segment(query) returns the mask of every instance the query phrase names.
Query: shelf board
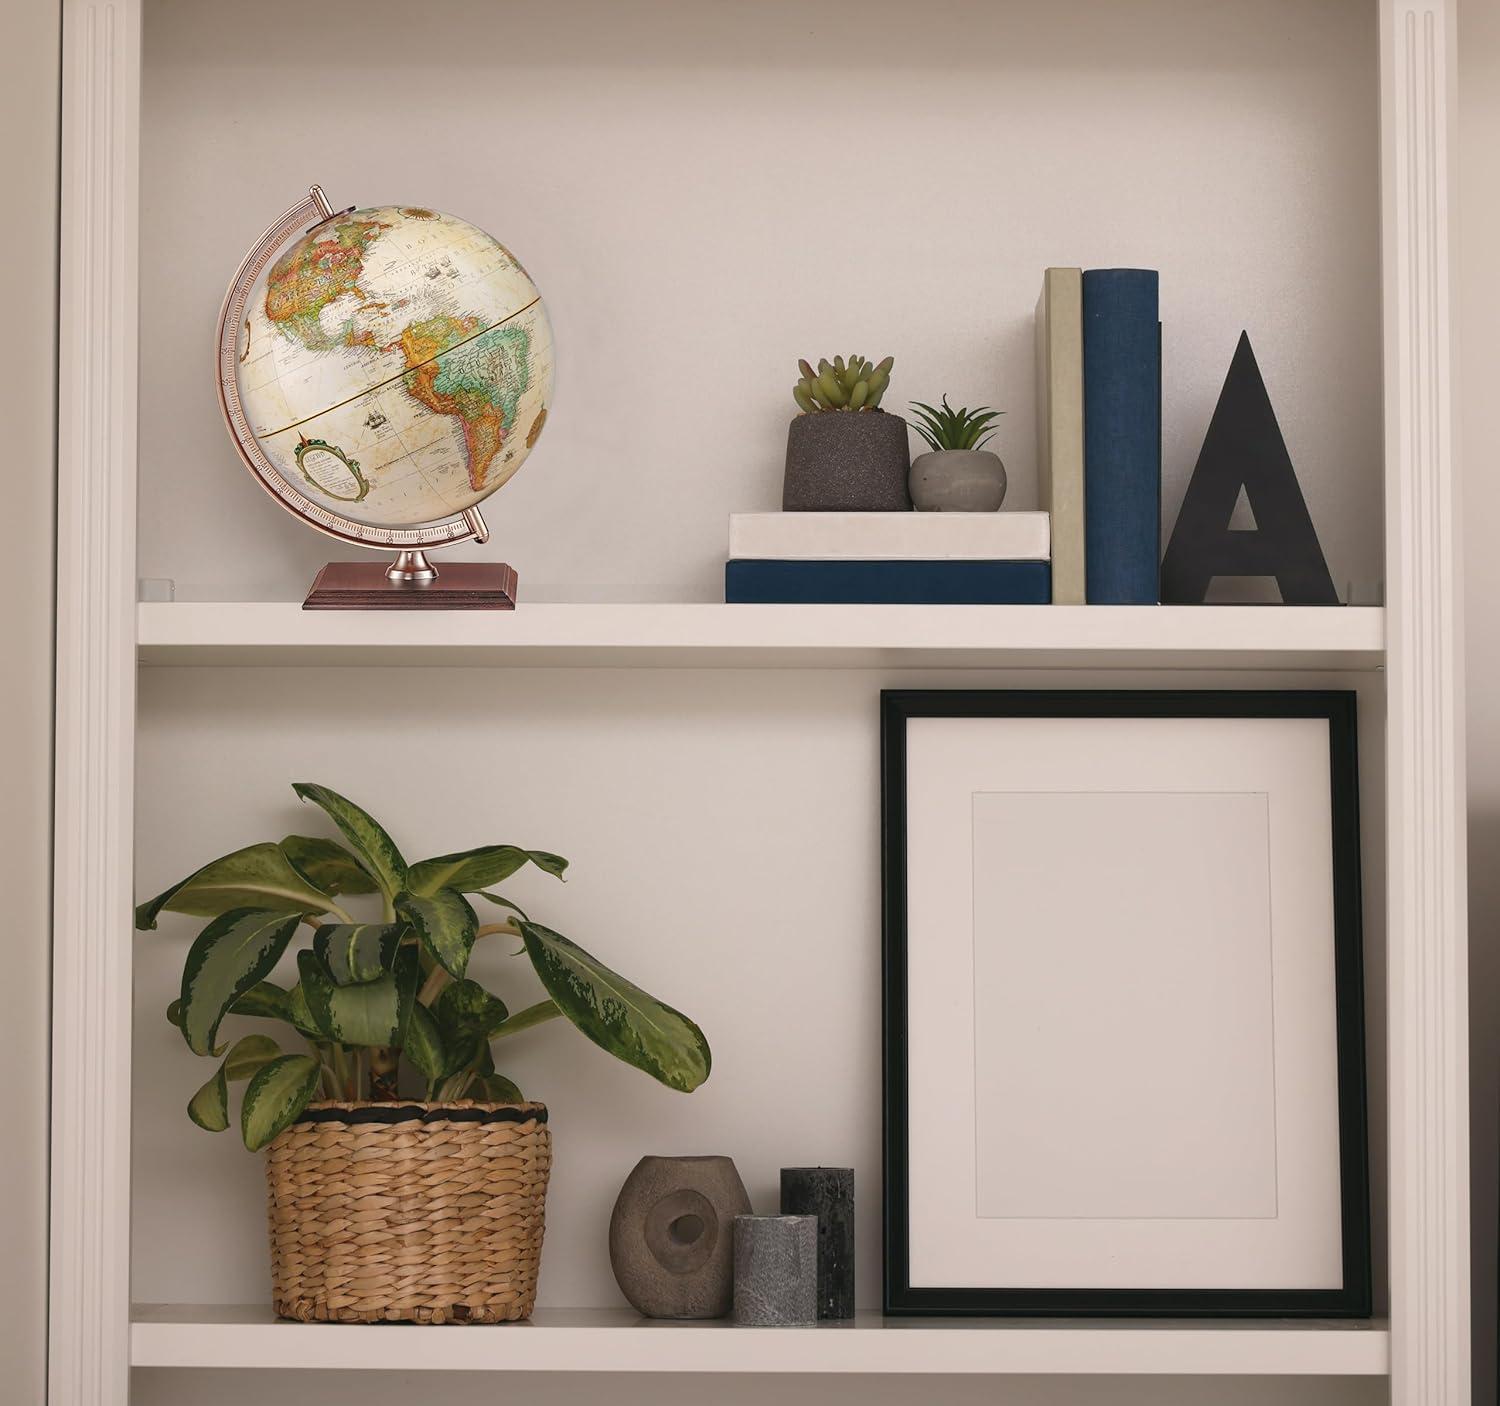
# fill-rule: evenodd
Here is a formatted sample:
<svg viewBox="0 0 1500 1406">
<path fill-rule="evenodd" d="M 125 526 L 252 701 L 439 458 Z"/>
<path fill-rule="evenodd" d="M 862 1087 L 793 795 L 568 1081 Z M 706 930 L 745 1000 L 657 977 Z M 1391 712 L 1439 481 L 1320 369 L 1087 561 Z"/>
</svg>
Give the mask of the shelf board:
<svg viewBox="0 0 1500 1406">
<path fill-rule="evenodd" d="M 912 606 L 664 604 L 523 604 L 513 612 L 303 612 L 296 603 L 176 602 L 138 605 L 138 655 L 143 665 L 447 665 L 720 668 L 1050 668 L 1375 669 L 1384 663 L 1385 612 L 1377 607 L 1194 606 L 1190 607 Z"/>
<path fill-rule="evenodd" d="M 409 1325 L 331 1325 L 282 1322 L 261 1306 L 137 1305 L 132 1316 L 131 1365 L 152 1368 L 754 1373 L 1286 1375 L 1384 1376 L 1389 1373 L 1389 1330 L 1385 1321 L 890 1319 L 871 1314 L 814 1328 L 741 1329 L 721 1320 L 689 1323 L 644 1320 L 625 1309 L 539 1310 L 529 1323 L 458 1328 Z"/>
</svg>

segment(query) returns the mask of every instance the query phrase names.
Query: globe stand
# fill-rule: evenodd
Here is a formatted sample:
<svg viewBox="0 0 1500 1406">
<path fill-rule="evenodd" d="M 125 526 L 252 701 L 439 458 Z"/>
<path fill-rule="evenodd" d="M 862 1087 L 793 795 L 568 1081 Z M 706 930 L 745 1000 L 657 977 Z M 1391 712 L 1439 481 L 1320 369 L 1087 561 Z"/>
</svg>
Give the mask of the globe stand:
<svg viewBox="0 0 1500 1406">
<path fill-rule="evenodd" d="M 423 551 L 419 550 L 402 550 L 395 561 L 386 567 L 386 575 L 391 581 L 408 585 L 424 585 L 438 578 L 438 572 L 431 564 Z"/>
<path fill-rule="evenodd" d="M 391 564 L 376 561 L 327 563 L 319 572 L 303 605 L 303 610 L 514 610 L 518 587 L 517 572 L 508 564 L 481 562 L 446 562 L 439 573 L 420 551 L 405 551 Z"/>
</svg>

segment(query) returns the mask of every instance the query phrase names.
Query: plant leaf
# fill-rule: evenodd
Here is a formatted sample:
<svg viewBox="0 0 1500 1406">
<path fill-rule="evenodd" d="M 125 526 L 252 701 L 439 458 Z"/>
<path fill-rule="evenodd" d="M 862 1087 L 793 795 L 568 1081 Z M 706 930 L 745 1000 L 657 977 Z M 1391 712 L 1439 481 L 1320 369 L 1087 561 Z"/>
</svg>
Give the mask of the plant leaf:
<svg viewBox="0 0 1500 1406">
<path fill-rule="evenodd" d="M 402 937 L 408 929 L 405 923 L 387 924 L 334 924 L 318 926 L 313 937 L 313 950 L 328 969 L 335 983 L 342 986 L 376 980 L 391 969 Z"/>
<path fill-rule="evenodd" d="M 442 991 L 431 1009 L 443 1034 L 445 1044 L 450 1045 L 487 1035 L 489 1030 L 507 1017 L 508 1011 L 504 1002 L 487 991 L 476 981 L 466 979 L 448 984 Z"/>
<path fill-rule="evenodd" d="M 477 892 L 477 896 L 484 898 L 491 903 L 504 908 L 514 913 L 525 920 L 527 915 L 514 903 L 497 893 L 482 890 Z"/>
<path fill-rule="evenodd" d="M 342 846 L 324 837 L 288 835 L 280 842 L 280 847 L 293 867 L 313 886 L 332 896 L 343 894 L 364 894 L 378 891 L 378 884 L 355 856 Z"/>
<path fill-rule="evenodd" d="M 286 993 L 288 1013 L 286 1017 L 300 1033 L 313 1040 L 321 1040 L 325 1038 L 317 1026 L 310 1011 L 302 984 L 300 980 Z"/>
<path fill-rule="evenodd" d="M 414 1067 L 430 1080 L 440 1079 L 444 1075 L 447 1059 L 440 1030 L 432 1013 L 417 1001 L 413 1006 L 403 1045 L 403 1051 Z"/>
<path fill-rule="evenodd" d="M 155 929 L 159 913 L 164 910 L 215 918 L 236 907 L 318 914 L 329 910 L 331 899 L 299 873 L 278 845 L 268 842 L 243 848 L 209 863 L 136 909 L 135 922 L 139 930 Z"/>
<path fill-rule="evenodd" d="M 302 799 L 312 801 L 325 811 L 341 831 L 387 898 L 392 899 L 405 885 L 407 865 L 391 837 L 367 812 L 338 793 L 315 783 L 293 783 L 294 792 Z"/>
<path fill-rule="evenodd" d="M 261 981 L 276 965 L 301 918 L 301 913 L 248 908 L 233 909 L 212 920 L 193 943 L 184 965 L 181 990 L 182 1030 L 187 1043 L 198 1055 L 212 1052 L 220 1021 L 240 996 Z"/>
<path fill-rule="evenodd" d="M 461 894 L 450 888 L 444 888 L 431 895 L 400 894 L 395 901 L 396 911 L 412 925 L 427 951 L 456 979 L 463 979 L 478 927 L 475 911 Z"/>
<path fill-rule="evenodd" d="M 262 1148 L 299 1116 L 317 1090 L 322 1075 L 319 1061 L 304 1055 L 284 1055 L 264 1066 L 253 1076 L 244 1096 L 241 1113 L 242 1136 L 246 1147 L 253 1151 Z"/>
<path fill-rule="evenodd" d="M 225 1130 L 229 1127 L 228 1108 L 228 1093 L 225 1069 L 223 1065 L 197 1090 L 187 1105 L 187 1113 L 193 1123 L 206 1130 L 216 1132 Z"/>
<path fill-rule="evenodd" d="M 422 978 L 419 951 L 414 945 L 405 944 L 398 948 L 392 969 L 398 996 L 397 1036 L 396 1045 L 401 1048 L 405 1045 Z"/>
<path fill-rule="evenodd" d="M 366 1047 L 382 1047 L 395 1045 L 399 1038 L 400 1000 L 395 978 L 388 973 L 378 980 L 343 986 L 336 985 L 329 970 L 314 952 L 303 950 L 297 958 L 302 990 L 313 1023 L 325 1039 L 342 1044 Z"/>
<path fill-rule="evenodd" d="M 494 1103 L 522 1103 L 526 1101 L 520 1089 L 510 1080 L 502 1075 L 492 1073 L 477 1076 L 471 1088 L 473 1096 L 478 1100 Z"/>
<path fill-rule="evenodd" d="M 264 1035 L 249 1035 L 236 1042 L 214 1075 L 200 1087 L 188 1104 L 188 1115 L 196 1125 L 210 1131 L 225 1131 L 229 1125 L 227 1099 L 229 1082 L 238 1082 L 251 1078 L 260 1069 L 281 1056 L 282 1052 L 275 1041 Z"/>
<path fill-rule="evenodd" d="M 298 1024 L 299 1012 L 305 1015 L 300 1002 L 294 1003 L 286 990 L 269 981 L 261 981 L 238 997 L 230 1008 L 229 1014 L 282 1020 L 296 1027 L 299 1032 L 313 1038 L 320 1038 L 320 1034 L 308 1021 Z M 166 1012 L 169 1023 L 182 1029 L 182 1003 L 179 997 L 170 1002 Z"/>
<path fill-rule="evenodd" d="M 711 1070 L 711 1051 L 698 1025 L 617 974 L 568 939 L 540 925 L 522 921 L 521 926 L 528 955 L 545 988 L 566 1017 L 601 1048 L 677 1090 L 692 1091 L 706 1080 Z"/>
<path fill-rule="evenodd" d="M 276 1042 L 268 1036 L 257 1034 L 243 1036 L 230 1050 L 222 1066 L 226 1078 L 232 1083 L 250 1078 L 262 1067 L 280 1056 L 282 1052 Z"/>
<path fill-rule="evenodd" d="M 425 860 L 412 866 L 408 872 L 406 886 L 408 891 L 419 896 L 431 896 L 445 886 L 463 894 L 475 892 L 502 882 L 516 872 L 529 861 L 548 873 L 561 878 L 569 862 L 564 858 L 544 851 L 531 851 L 509 845 L 494 845 Z"/>
</svg>

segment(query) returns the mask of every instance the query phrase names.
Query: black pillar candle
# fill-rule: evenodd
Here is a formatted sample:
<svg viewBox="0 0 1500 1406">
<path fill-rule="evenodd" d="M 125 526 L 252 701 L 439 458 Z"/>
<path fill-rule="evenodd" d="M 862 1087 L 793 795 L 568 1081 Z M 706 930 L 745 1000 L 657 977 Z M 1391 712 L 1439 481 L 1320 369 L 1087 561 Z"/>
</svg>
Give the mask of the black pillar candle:
<svg viewBox="0 0 1500 1406">
<path fill-rule="evenodd" d="M 836 1320 L 853 1318 L 855 1309 L 854 1259 L 854 1169 L 813 1167 L 781 1169 L 780 1207 L 782 1215 L 811 1215 L 817 1217 L 817 1284 L 818 1318 Z"/>
</svg>

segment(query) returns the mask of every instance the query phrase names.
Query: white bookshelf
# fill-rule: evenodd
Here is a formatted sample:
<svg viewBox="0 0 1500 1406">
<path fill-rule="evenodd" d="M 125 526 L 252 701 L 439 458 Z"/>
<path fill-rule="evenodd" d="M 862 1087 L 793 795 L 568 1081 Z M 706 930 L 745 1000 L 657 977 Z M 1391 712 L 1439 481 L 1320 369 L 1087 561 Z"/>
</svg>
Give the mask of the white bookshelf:
<svg viewBox="0 0 1500 1406">
<path fill-rule="evenodd" d="M 138 653 L 142 665 L 618 667 L 657 668 L 1163 668 L 1267 670 L 1372 670 L 1384 665 L 1385 611 L 1376 607 L 1287 609 L 1271 606 L 1174 607 L 812 606 L 693 604 L 523 604 L 513 612 L 305 612 L 295 603 L 142 603 L 138 608 Z"/>
<path fill-rule="evenodd" d="M 366 64 L 284 62 L 272 37 L 293 21 L 340 52 L 354 0 L 228 17 L 179 0 L 64 0 L 50 1406 L 157 1406 L 202 1368 L 226 1406 L 257 1400 L 257 1370 L 354 1372 L 366 1406 L 406 1399 L 385 1369 L 622 1376 L 780 1374 L 846 1378 L 1127 1377 L 1252 1379 L 1268 1403 L 1288 1377 L 1354 1378 L 1398 1406 L 1466 1406 L 1469 1396 L 1463 757 L 1450 408 L 1447 147 L 1456 0 L 972 1 L 919 17 L 893 0 L 837 45 L 744 37 L 740 10 L 659 0 L 592 6 L 590 25 L 527 6 L 545 63 L 485 77 L 527 46 L 467 47 L 461 78 L 431 91 L 447 119 L 475 92 L 499 111 L 547 110 L 544 166 L 569 178 L 523 195 L 491 180 L 476 209 L 472 171 L 363 92 Z M 769 1168 L 821 1146 L 860 1166 L 861 1305 L 878 1303 L 878 985 L 874 695 L 914 676 L 952 686 L 1350 687 L 1360 693 L 1378 1306 L 1373 1322 L 883 1321 L 784 1332 L 648 1323 L 623 1310 L 568 1308 L 612 1295 L 600 1229 L 626 1156 L 727 1145 L 764 1200 Z M 127 918 L 136 892 L 286 820 L 285 781 L 308 754 L 350 776 L 385 765 L 399 812 L 464 844 L 493 801 L 576 860 L 567 901 L 602 927 L 615 912 L 685 911 L 639 944 L 642 981 L 710 966 L 679 998 L 729 1055 L 694 1101 L 663 1102 L 559 1040 L 538 1055 L 556 1068 L 559 1145 L 539 1313 L 529 1325 L 460 1329 L 281 1324 L 264 1307 L 263 1181 L 256 1161 L 185 1126 L 179 1096 L 194 1079 L 159 1021 L 179 951 L 134 941 Z M 1257 349 L 1340 587 L 1385 579 L 1385 608 L 778 607 L 647 603 L 713 595 L 726 512 L 770 506 L 785 413 L 742 393 L 742 371 L 831 338 L 876 344 L 895 326 L 911 373 L 942 385 L 954 366 L 1026 367 L 1035 276 L 1044 263 L 1125 261 L 1176 268 L 1167 504 L 1180 492 L 1246 309 L 1285 309 Z M 274 511 L 236 466 L 185 351 L 212 322 L 229 264 L 295 188 L 316 177 L 341 201 L 421 198 L 494 227 L 533 267 L 573 361 L 546 445 L 500 501 L 493 547 L 521 567 L 523 602 L 514 614 L 303 613 L 294 601 L 330 547 Z M 788 160 L 785 128 L 892 102 L 891 205 L 883 187 Z M 811 1057 L 754 1047 L 742 1014 L 777 961 L 811 969 L 840 999 L 783 1013 Z M 1107 148 L 1096 157 L 1109 220 L 1057 179 L 1050 141 L 1074 157 L 1117 127 L 1165 154 L 1140 196 Z M 638 417 L 685 351 L 731 374 L 735 394 L 682 398 L 668 434 Z M 969 136 L 1000 163 L 982 219 L 945 220 L 944 181 L 973 169 Z M 807 247 L 840 247 L 851 201 L 871 234 L 844 274 L 797 280 Z M 923 50 L 922 24 L 975 29 L 953 74 L 891 57 Z M 1116 68 L 1127 80 L 1072 125 L 1052 122 L 1045 104 Z M 615 128 L 669 135 L 631 160 L 577 166 Z M 1016 405 L 1007 457 L 1018 506 L 1029 507 L 1028 410 Z M 314 172 L 289 169 L 299 118 L 330 112 Z M 703 305 L 733 226 L 754 236 L 710 315 Z M 901 279 L 883 239 L 928 247 L 923 276 Z M 191 600 L 136 603 L 141 578 L 173 578 Z M 773 95 L 759 79 L 773 43 L 794 46 Z M 778 1095 L 806 1067 L 825 1081 L 789 1107 Z M 643 247 L 661 255 L 652 291 L 633 282 Z M 532 581 L 564 582 L 566 604 L 526 598 Z M 751 872 L 761 905 L 725 906 Z M 797 290 L 783 323 L 765 288 Z M 471 20 L 503 7 L 451 0 Z M 631 872 L 608 872 L 628 834 Z M 1054 60 L 1088 37 L 1078 69 Z"/>
<path fill-rule="evenodd" d="M 988 1375 L 1384 1376 L 1389 1372 L 1390 1334 L 1384 1321 L 1235 1322 L 1101 1320 L 885 1319 L 874 1313 L 810 1328 L 741 1329 L 722 1321 L 677 1322 L 645 1320 L 626 1309 L 539 1310 L 528 1323 L 464 1331 L 420 1325 L 324 1325 L 281 1322 L 264 1306 L 137 1305 L 132 1318 L 131 1361 L 137 1367 L 225 1369 L 277 1366 L 325 1370 L 409 1370 L 577 1373 Z"/>
</svg>

